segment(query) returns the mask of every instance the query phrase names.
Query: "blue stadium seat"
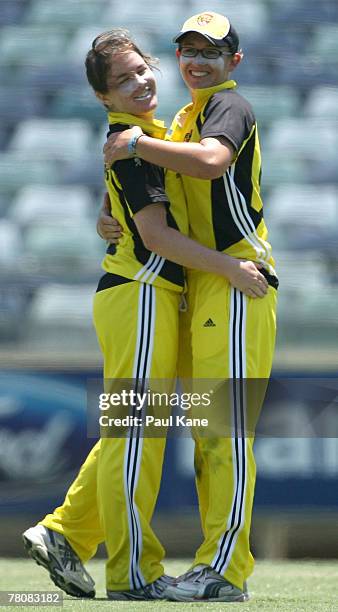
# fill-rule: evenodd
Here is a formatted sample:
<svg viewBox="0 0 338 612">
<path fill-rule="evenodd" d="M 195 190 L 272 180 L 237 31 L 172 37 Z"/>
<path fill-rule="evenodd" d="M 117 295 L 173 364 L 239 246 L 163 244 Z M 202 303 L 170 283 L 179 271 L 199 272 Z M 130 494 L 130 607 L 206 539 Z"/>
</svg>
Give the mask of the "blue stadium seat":
<svg viewBox="0 0 338 612">
<path fill-rule="evenodd" d="M 28 24 L 39 24 L 43 25 L 52 23 L 58 25 L 68 27 L 74 29 L 80 23 L 83 25 L 94 23 L 102 19 L 102 11 L 108 0 L 58 0 L 58 3 L 53 0 L 33 0 L 26 13 L 24 21 Z"/>
<path fill-rule="evenodd" d="M 336 87 L 321 86 L 313 88 L 310 92 L 304 105 L 304 115 L 310 117 L 327 117 L 338 120 L 338 81 Z"/>
<path fill-rule="evenodd" d="M 137 38 L 137 32 L 146 34 L 146 35 L 158 33 L 164 41 L 166 46 L 176 33 L 182 19 L 182 14 L 177 5 L 169 2 L 162 3 L 151 0 L 144 0 L 140 2 L 137 0 L 131 0 L 121 3 L 117 12 L 115 0 L 112 0 L 108 3 L 107 8 L 104 12 L 104 24 L 112 24 L 116 27 L 125 27 L 129 29 L 133 35 Z M 155 47 L 155 52 L 161 52 L 161 47 Z M 144 50 L 149 51 L 149 49 Z"/>
<path fill-rule="evenodd" d="M 267 209 L 267 218 L 270 225 L 274 225 L 285 228 L 296 225 L 299 232 L 303 226 L 314 226 L 318 231 L 321 229 L 326 230 L 338 225 L 338 190 L 336 186 L 327 185 L 323 186 L 291 184 L 284 184 L 273 189 L 269 197 Z"/>
<path fill-rule="evenodd" d="M 54 94 L 61 88 L 68 86 L 83 86 L 87 85 L 87 80 L 85 74 L 84 68 L 72 63 L 63 61 L 56 65 L 43 65 L 39 66 L 35 65 L 30 66 L 20 67 L 16 75 L 17 82 L 24 86 L 37 88 L 41 93 Z"/>
<path fill-rule="evenodd" d="M 273 86 L 275 82 L 273 71 L 269 70 L 267 62 L 264 57 L 258 58 L 250 56 L 244 56 L 243 60 L 233 73 L 232 76 L 239 85 L 269 85 Z"/>
<path fill-rule="evenodd" d="M 251 103 L 258 121 L 266 123 L 281 117 L 289 117 L 297 115 L 300 107 L 300 99 L 297 91 L 293 88 L 286 86 L 276 86 L 274 87 L 258 85 L 250 86 L 239 86 L 238 91 L 241 94 Z"/>
<path fill-rule="evenodd" d="M 1 0 L 0 9 L 0 27 L 6 25 L 14 25 L 20 23 L 26 7 L 26 0 Z"/>
<path fill-rule="evenodd" d="M 23 242 L 26 251 L 44 257 L 46 252 L 46 247 L 50 252 L 50 258 L 66 258 L 71 255 L 77 258 L 85 258 L 92 256 L 95 262 L 100 262 L 100 259 L 95 260 L 95 256 L 99 258 L 105 253 L 105 243 L 98 236 L 95 229 L 95 222 L 90 218 L 73 219 L 74 223 L 70 223 L 68 218 L 53 218 L 41 220 L 37 218 L 29 223 L 24 234 Z"/>
<path fill-rule="evenodd" d="M 21 65 L 45 65 L 59 63 L 63 63 L 62 59 L 65 54 L 64 52 L 66 41 L 66 37 L 63 31 L 52 26 L 36 27 L 7 26 L 1 29 L 0 46 L 0 55 L 2 63 L 10 66 Z"/>
<path fill-rule="evenodd" d="M 241 0 L 240 4 L 235 0 L 229 0 L 225 3 L 221 0 L 217 0 L 212 3 L 212 6 L 206 7 L 206 3 L 202 0 L 193 0 L 185 10 L 185 13 L 179 19 L 178 24 L 193 14 L 204 11 L 209 9 L 222 14 L 226 14 L 238 32 L 242 44 L 246 37 L 255 33 L 263 33 L 267 30 L 268 24 L 268 13 L 264 2 L 259 0 L 252 2 L 249 0 Z"/>
<path fill-rule="evenodd" d="M 16 244 L 16 252 L 11 262 L 7 262 L 7 266 L 3 261 L 0 270 L 0 348 L 2 344 L 6 352 L 15 343 L 21 340 L 25 331 L 26 316 L 32 294 L 32 284 L 25 274 L 21 272 L 19 264 L 18 249 Z"/>
<path fill-rule="evenodd" d="M 327 159 L 324 157 L 310 164 L 310 168 L 309 172 L 311 179 L 314 183 L 321 184 L 338 184 L 338 155 L 333 158 Z"/>
<path fill-rule="evenodd" d="M 87 53 L 90 49 L 93 41 L 99 34 L 113 28 L 112 23 L 116 23 L 110 17 L 102 24 L 91 24 L 90 26 L 78 28 L 70 39 L 67 48 L 67 56 L 70 61 L 83 65 Z M 151 33 L 144 30 L 136 20 L 128 28 L 133 38 L 138 45 L 140 49 L 146 53 L 155 53 L 156 56 L 159 52 L 159 48 L 155 46 L 156 34 L 155 38 Z M 123 25 L 127 28 L 127 24 L 119 23 L 119 27 Z"/>
<path fill-rule="evenodd" d="M 62 180 L 64 185 L 77 185 L 82 184 L 93 190 L 97 190 L 101 189 L 104 182 L 104 174 L 102 144 L 95 155 L 92 154 L 87 156 L 75 159 L 64 167 L 62 175 Z"/>
<path fill-rule="evenodd" d="M 337 86 L 337 66 L 334 57 L 324 59 L 318 56 L 297 56 L 293 55 L 289 57 L 285 56 L 276 56 L 271 59 L 269 70 L 274 84 L 295 86 L 301 94 L 306 93 L 315 85 L 322 85 Z"/>
<path fill-rule="evenodd" d="M 27 119 L 19 123 L 9 143 L 9 150 L 15 151 L 22 154 L 23 158 L 27 157 L 28 153 L 38 159 L 50 159 L 72 160 L 76 157 L 85 156 L 91 145 L 92 139 L 92 131 L 89 123 L 82 119 L 71 119 L 67 120 L 55 119 Z"/>
<path fill-rule="evenodd" d="M 105 118 L 106 112 L 104 108 L 96 98 L 91 88 L 87 85 L 86 87 L 66 87 L 56 93 L 48 107 L 48 116 L 55 118 L 65 119 L 76 118 L 82 118 L 90 121 L 92 125 L 101 125 Z"/>
<path fill-rule="evenodd" d="M 283 293 L 293 292 L 302 296 L 303 300 L 307 292 L 317 292 L 327 291 L 328 287 L 330 283 L 330 279 L 325 259 L 322 254 L 316 251 L 308 251 L 302 255 L 299 251 L 283 250 L 281 251 L 275 250 L 274 255 L 276 262 L 277 269 Z"/>
<path fill-rule="evenodd" d="M 315 29 L 306 50 L 311 55 L 318 56 L 322 61 L 324 63 L 332 58 L 337 66 L 338 42 L 338 19 L 336 23 L 325 24 L 319 23 Z"/>
<path fill-rule="evenodd" d="M 0 114 L 3 120 L 7 125 L 16 123 L 20 120 L 31 117 L 37 117 L 42 115 L 45 105 L 43 98 L 40 92 L 33 88 L 23 88 L 19 86 L 13 86 L 0 89 Z"/>
<path fill-rule="evenodd" d="M 301 157 L 306 160 L 318 160 L 322 158 L 324 150 L 327 159 L 336 158 L 338 147 L 338 138 L 337 123 L 333 120 L 324 118 L 315 120 L 311 118 L 285 118 L 274 121 L 266 137 L 265 144 L 270 150 L 285 156 Z"/>
<path fill-rule="evenodd" d="M 286 155 L 281 155 L 280 151 L 271 151 L 264 143 L 264 139 L 260 138 L 262 145 L 262 171 L 261 186 L 264 192 L 272 187 L 291 182 L 296 183 L 307 183 L 311 181 L 311 177 L 310 164 L 300 157 L 295 157 L 290 154 Z"/>
<path fill-rule="evenodd" d="M 89 219 L 67 219 L 61 220 L 54 218 L 49 220 L 36 220 L 27 225 L 23 234 L 22 249 L 24 257 L 34 265 L 34 269 L 40 273 L 58 275 L 62 278 L 71 278 L 79 282 L 81 278 L 80 271 L 84 279 L 91 275 L 93 279 L 97 279 L 100 272 L 100 264 L 106 249 L 105 243 L 97 234 L 95 228 L 95 220 Z"/>
<path fill-rule="evenodd" d="M 32 184 L 36 183 L 43 184 L 58 184 L 63 182 L 63 164 L 58 163 L 54 160 L 40 159 L 33 158 L 29 153 L 23 158 L 22 152 L 10 151 L 0 153 L 0 193 L 9 195 L 15 193 L 19 188 L 28 184 Z"/>
<path fill-rule="evenodd" d="M 326 23 L 330 24 L 335 21 L 338 21 L 338 6 L 336 0 L 321 0 L 319 3 L 318 0 L 303 0 L 299 1 L 289 0 L 278 3 L 272 13 L 272 17 L 275 23 L 283 24 L 297 32 L 300 28 L 308 29 L 312 26 L 315 26 L 319 23 Z"/>
<path fill-rule="evenodd" d="M 88 188 L 80 185 L 72 186 L 58 186 L 38 185 L 28 185 L 20 189 L 13 200 L 7 217 L 19 226 L 25 226 L 31 223 L 38 222 L 44 223 L 47 219 L 68 220 L 72 223 L 77 223 L 77 221 L 93 216 L 94 208 L 91 194 Z"/>
<path fill-rule="evenodd" d="M 37 347 L 44 350 L 59 351 L 63 354 L 68 351 L 79 351 L 84 352 L 88 351 L 88 355 L 98 357 L 98 346 L 92 322 L 92 302 L 96 287 L 96 282 L 92 281 L 89 283 L 76 285 L 64 283 L 48 283 L 37 289 L 27 312 L 24 340 L 31 347 Z"/>
<path fill-rule="evenodd" d="M 8 219 L 0 218 L 0 266 L 2 270 L 9 270 L 14 268 L 16 264 L 16 259 L 18 248 L 22 237 L 21 232 L 17 224 Z"/>
<path fill-rule="evenodd" d="M 242 46 L 245 56 L 249 58 L 253 58 L 256 61 L 260 61 L 262 57 L 266 60 L 276 57 L 283 57 L 288 59 L 296 54 L 302 56 L 308 39 L 308 32 L 299 29 L 296 34 L 285 25 L 278 23 L 269 23 L 264 33 L 252 34 L 248 37 L 244 37 L 242 41 Z"/>
</svg>

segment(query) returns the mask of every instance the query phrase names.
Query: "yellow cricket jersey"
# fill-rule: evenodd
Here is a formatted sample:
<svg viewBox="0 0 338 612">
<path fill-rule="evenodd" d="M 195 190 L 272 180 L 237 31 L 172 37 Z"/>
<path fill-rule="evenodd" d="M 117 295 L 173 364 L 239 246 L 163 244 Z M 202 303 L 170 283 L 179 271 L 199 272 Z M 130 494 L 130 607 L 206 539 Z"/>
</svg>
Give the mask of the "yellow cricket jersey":
<svg viewBox="0 0 338 612">
<path fill-rule="evenodd" d="M 180 178 L 174 173 L 135 157 L 134 158 L 115 162 L 109 171 L 105 171 L 105 181 L 111 204 L 111 215 L 116 218 L 123 228 L 123 233 L 118 245 L 109 245 L 102 266 L 106 272 L 126 278 L 181 292 L 184 287 L 184 273 L 182 267 L 146 249 L 133 219 L 134 214 L 150 204 L 161 203 L 166 207 L 168 225 L 184 234 L 188 234 L 187 208 Z M 158 138 L 164 138 L 166 129 L 163 122 L 157 120 L 147 121 L 132 115 L 120 113 L 108 113 L 109 134 L 127 129 L 132 126 L 139 125 L 146 134 Z"/>
<path fill-rule="evenodd" d="M 191 238 L 210 248 L 216 249 L 237 258 L 241 258 L 261 263 L 269 274 L 275 275 L 274 266 L 267 230 L 263 217 L 263 207 L 260 194 L 261 158 L 257 127 L 254 115 L 250 105 L 235 89 L 236 85 L 235 81 L 230 80 L 217 86 L 204 89 L 194 90 L 195 100 L 181 109 L 174 118 L 168 137 L 171 141 L 184 142 L 200 142 L 203 138 L 224 136 L 232 144 L 236 152 L 235 160 L 222 177 L 211 180 L 199 179 L 181 175 L 187 203 Z"/>
</svg>

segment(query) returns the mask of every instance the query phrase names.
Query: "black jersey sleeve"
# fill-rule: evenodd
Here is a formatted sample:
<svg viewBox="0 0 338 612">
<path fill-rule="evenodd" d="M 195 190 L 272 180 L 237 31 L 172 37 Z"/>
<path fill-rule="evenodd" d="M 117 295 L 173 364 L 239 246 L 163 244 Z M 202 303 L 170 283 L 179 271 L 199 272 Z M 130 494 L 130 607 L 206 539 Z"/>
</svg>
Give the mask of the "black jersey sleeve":
<svg viewBox="0 0 338 612">
<path fill-rule="evenodd" d="M 151 204 L 158 203 L 170 204 L 164 188 L 164 169 L 155 165 L 138 158 L 116 161 L 112 168 L 121 186 L 123 194 L 133 214 L 134 214 Z"/>
<path fill-rule="evenodd" d="M 249 135 L 255 122 L 255 118 L 250 105 L 245 99 L 236 92 L 227 90 L 223 90 L 213 95 L 204 110 L 200 134 L 201 139 L 211 137 L 223 136 L 230 141 L 238 152 L 243 142 Z"/>
</svg>

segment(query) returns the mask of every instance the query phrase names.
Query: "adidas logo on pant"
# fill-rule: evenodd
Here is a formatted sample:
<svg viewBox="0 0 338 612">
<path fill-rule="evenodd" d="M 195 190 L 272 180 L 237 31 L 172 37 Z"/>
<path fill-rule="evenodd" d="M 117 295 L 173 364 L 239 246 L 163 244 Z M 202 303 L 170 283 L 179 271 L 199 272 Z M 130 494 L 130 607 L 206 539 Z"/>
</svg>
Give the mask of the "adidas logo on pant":
<svg viewBox="0 0 338 612">
<path fill-rule="evenodd" d="M 216 326 L 212 319 L 210 317 L 204 324 L 203 326 L 206 327 L 214 327 Z"/>
</svg>

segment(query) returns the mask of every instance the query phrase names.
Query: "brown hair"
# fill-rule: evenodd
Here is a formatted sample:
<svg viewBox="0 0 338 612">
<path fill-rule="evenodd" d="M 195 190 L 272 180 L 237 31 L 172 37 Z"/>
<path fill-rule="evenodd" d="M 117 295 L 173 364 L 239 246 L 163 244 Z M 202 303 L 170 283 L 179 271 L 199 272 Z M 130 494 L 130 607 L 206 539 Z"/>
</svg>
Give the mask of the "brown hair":
<svg viewBox="0 0 338 612">
<path fill-rule="evenodd" d="M 114 54 L 133 51 L 140 55 L 149 67 L 154 68 L 156 63 L 156 59 L 147 54 L 143 53 L 133 41 L 130 37 L 129 31 L 121 28 L 117 28 L 103 33 L 97 36 L 92 43 L 92 47 L 87 54 L 85 62 L 87 78 L 94 91 L 102 93 L 107 93 L 109 88 L 107 81 L 107 75 L 112 63 Z"/>
</svg>

